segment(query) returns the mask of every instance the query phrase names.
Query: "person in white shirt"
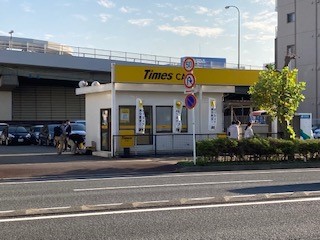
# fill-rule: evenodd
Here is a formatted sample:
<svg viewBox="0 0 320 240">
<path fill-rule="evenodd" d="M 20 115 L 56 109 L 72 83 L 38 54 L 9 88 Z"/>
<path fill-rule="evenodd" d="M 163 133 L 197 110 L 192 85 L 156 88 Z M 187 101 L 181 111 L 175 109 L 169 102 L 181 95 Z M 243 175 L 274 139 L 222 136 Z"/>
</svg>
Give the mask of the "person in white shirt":
<svg viewBox="0 0 320 240">
<path fill-rule="evenodd" d="M 240 138 L 240 126 L 241 122 L 240 121 L 236 121 L 234 122 L 233 120 L 232 125 L 229 126 L 228 131 L 228 136 L 230 139 L 234 139 L 239 140 Z"/>
<path fill-rule="evenodd" d="M 244 138 L 252 138 L 254 135 L 252 127 L 252 123 L 250 122 L 249 122 L 246 127 L 245 129 Z"/>
</svg>

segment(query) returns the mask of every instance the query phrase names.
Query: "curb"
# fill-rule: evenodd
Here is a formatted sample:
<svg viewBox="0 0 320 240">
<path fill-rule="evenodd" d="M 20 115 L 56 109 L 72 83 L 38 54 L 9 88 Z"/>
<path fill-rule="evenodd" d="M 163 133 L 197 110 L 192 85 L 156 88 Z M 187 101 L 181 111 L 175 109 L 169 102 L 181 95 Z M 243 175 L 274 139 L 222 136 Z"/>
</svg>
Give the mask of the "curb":
<svg viewBox="0 0 320 240">
<path fill-rule="evenodd" d="M 0 219 L 4 219 L 18 217 L 32 217 L 49 215 L 56 214 L 64 214 L 92 212 L 105 211 L 114 211 L 127 210 L 151 208 L 164 207 L 190 206 L 193 205 L 216 204 L 224 204 L 248 202 L 249 201 L 253 202 L 266 201 L 290 199 L 307 198 L 311 198 L 320 197 L 320 191 L 311 191 L 307 192 L 291 192 L 277 193 L 257 194 L 245 195 L 223 196 L 199 198 L 182 198 L 178 199 L 157 201 L 141 202 L 116 203 L 112 204 L 87 205 L 75 206 L 68 206 L 64 207 L 31 209 L 18 210 L 0 211 Z"/>
</svg>

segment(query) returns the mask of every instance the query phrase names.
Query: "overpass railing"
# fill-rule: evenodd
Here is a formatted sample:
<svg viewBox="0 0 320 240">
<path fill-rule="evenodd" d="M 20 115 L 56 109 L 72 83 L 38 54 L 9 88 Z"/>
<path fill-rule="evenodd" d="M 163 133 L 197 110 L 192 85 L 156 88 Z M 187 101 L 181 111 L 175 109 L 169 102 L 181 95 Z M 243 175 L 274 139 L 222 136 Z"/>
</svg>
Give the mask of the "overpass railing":
<svg viewBox="0 0 320 240">
<path fill-rule="evenodd" d="M 17 41 L 13 40 L 4 41 L 0 41 L 0 50 L 8 50 L 17 51 L 32 52 L 50 54 L 66 55 L 78 57 L 93 58 L 103 59 L 128 62 L 149 64 L 164 65 L 174 65 L 178 66 L 181 65 L 181 58 L 175 57 L 163 56 L 148 54 L 129 52 L 118 51 L 90 48 L 70 46 L 54 43 L 44 41 L 40 41 L 32 40 L 35 42 L 23 41 Z M 241 69 L 262 69 L 262 67 L 241 64 Z M 237 64 L 227 63 L 225 68 L 237 68 Z"/>
</svg>

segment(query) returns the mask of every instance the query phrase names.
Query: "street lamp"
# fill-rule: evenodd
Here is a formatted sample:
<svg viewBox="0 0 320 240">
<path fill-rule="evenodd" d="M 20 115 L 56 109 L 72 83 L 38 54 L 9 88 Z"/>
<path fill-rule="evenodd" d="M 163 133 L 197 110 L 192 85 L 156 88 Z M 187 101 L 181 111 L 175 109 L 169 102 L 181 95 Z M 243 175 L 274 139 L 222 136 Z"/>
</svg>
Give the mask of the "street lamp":
<svg viewBox="0 0 320 240">
<path fill-rule="evenodd" d="M 238 7 L 237 6 L 229 5 L 231 6 L 226 6 L 225 9 L 234 8 L 238 11 L 238 69 L 240 69 L 240 11 Z"/>
<path fill-rule="evenodd" d="M 12 34 L 15 32 L 12 30 L 10 31 L 9 32 L 10 36 L 9 45 L 9 49 L 12 49 Z"/>
</svg>

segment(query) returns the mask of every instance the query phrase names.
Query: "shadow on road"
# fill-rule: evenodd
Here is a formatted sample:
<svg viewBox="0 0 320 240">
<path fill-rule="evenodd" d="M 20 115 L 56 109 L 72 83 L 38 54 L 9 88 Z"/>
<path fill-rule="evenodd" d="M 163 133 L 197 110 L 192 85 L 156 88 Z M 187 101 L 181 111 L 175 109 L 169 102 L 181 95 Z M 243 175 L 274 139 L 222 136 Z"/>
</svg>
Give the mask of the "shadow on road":
<svg viewBox="0 0 320 240">
<path fill-rule="evenodd" d="M 249 188 L 245 188 L 230 190 L 232 192 L 240 194 L 258 194 L 277 193 L 289 192 L 308 191 L 320 191 L 320 183 L 307 183 L 303 184 L 291 184 L 287 185 L 269 186 L 262 186 Z"/>
</svg>

